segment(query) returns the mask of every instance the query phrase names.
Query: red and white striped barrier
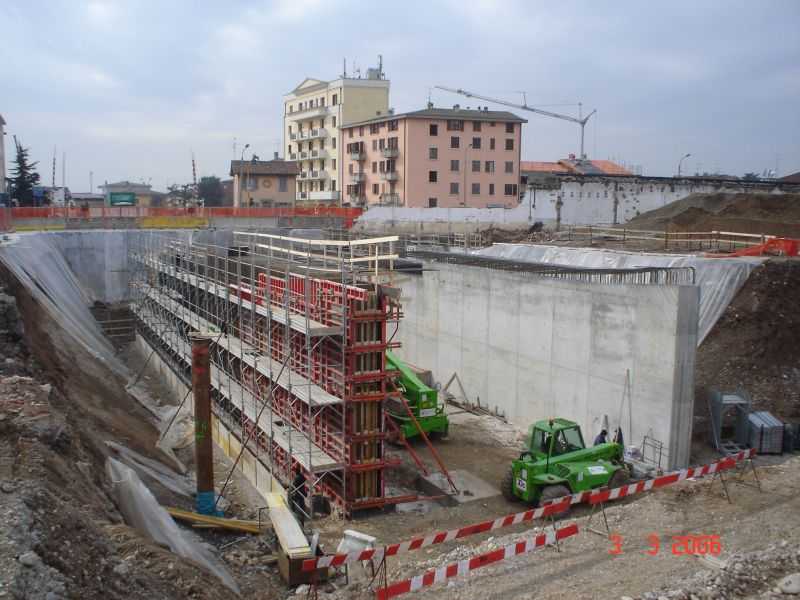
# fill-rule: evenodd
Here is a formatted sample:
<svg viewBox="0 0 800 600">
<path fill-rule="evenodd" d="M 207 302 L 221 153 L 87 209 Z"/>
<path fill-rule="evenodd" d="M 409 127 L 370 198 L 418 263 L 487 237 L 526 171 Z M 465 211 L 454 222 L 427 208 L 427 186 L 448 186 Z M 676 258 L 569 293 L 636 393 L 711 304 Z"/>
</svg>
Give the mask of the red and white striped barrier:
<svg viewBox="0 0 800 600">
<path fill-rule="evenodd" d="M 418 591 L 422 588 L 444 582 L 448 579 L 465 575 L 472 571 L 513 557 L 531 552 L 546 545 L 550 545 L 559 540 L 576 535 L 578 531 L 577 523 L 533 537 L 520 540 L 507 546 L 435 569 L 409 579 L 393 583 L 376 591 L 376 600 L 386 600 L 406 593 Z"/>
<path fill-rule="evenodd" d="M 724 458 L 719 461 L 702 466 L 669 473 L 657 478 L 639 482 L 613 489 L 604 489 L 581 492 L 554 500 L 545 506 L 448 531 L 443 531 L 383 547 L 350 553 L 330 555 L 305 560 L 302 565 L 302 571 L 311 571 L 317 568 L 337 567 L 341 565 L 358 561 L 371 560 L 381 561 L 383 558 L 420 549 L 429 546 L 448 542 L 473 535 L 507 527 L 561 513 L 571 505 L 586 502 L 594 504 L 624 497 L 662 487 L 692 477 L 698 477 L 729 469 L 735 466 L 737 462 L 753 457 L 756 451 L 749 449 Z"/>
<path fill-rule="evenodd" d="M 383 558 L 416 550 L 429 546 L 448 542 L 465 537 L 526 522 L 561 513 L 570 506 L 570 497 L 565 497 L 545 506 L 452 530 L 439 532 L 422 537 L 378 548 L 349 553 L 323 556 L 315 559 L 308 559 L 303 562 L 302 571 L 310 571 L 318 568 L 335 567 L 348 563 L 367 560 L 381 561 Z"/>
<path fill-rule="evenodd" d="M 725 457 L 719 461 L 698 467 L 683 469 L 652 479 L 638 482 L 616 488 L 595 490 L 591 492 L 587 500 L 592 505 L 618 499 L 670 485 L 694 477 L 700 477 L 717 473 L 735 467 L 738 462 L 755 457 L 755 449 L 747 449 L 736 454 Z"/>
</svg>

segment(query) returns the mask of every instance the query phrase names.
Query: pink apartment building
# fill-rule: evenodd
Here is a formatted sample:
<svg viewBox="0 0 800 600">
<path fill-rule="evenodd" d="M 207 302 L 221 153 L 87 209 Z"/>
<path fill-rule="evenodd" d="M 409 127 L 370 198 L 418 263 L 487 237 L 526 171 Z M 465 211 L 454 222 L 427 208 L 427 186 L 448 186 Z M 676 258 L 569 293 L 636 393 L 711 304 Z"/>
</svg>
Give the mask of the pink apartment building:
<svg viewBox="0 0 800 600">
<path fill-rule="evenodd" d="M 354 205 L 392 205 L 414 207 L 513 207 L 519 204 L 521 128 L 525 120 L 507 111 L 465 110 L 457 105 L 451 109 L 435 108 L 429 105 L 428 109 L 400 114 L 388 114 L 343 126 L 342 142 L 345 146 L 343 161 L 346 190 L 344 201 Z"/>
</svg>

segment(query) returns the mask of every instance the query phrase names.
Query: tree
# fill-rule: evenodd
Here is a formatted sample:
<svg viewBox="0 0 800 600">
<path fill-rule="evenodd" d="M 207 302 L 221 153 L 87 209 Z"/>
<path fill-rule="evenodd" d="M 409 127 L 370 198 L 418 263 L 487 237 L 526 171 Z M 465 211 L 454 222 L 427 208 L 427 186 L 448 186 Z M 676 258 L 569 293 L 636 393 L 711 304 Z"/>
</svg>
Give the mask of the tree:
<svg viewBox="0 0 800 600">
<path fill-rule="evenodd" d="M 34 202 L 33 187 L 39 184 L 40 178 L 39 174 L 34 170 L 39 161 L 31 163 L 29 160 L 29 149 L 22 146 L 15 136 L 16 155 L 12 172 L 12 176 L 9 180 L 10 186 L 10 195 L 12 199 L 16 200 L 19 206 L 33 206 Z"/>
<path fill-rule="evenodd" d="M 173 204 L 177 204 L 184 206 L 192 200 L 194 194 L 193 185 L 191 184 L 173 184 L 167 187 L 168 193 L 168 197 Z"/>
<path fill-rule="evenodd" d="M 205 176 L 200 179 L 198 186 L 198 196 L 205 201 L 205 206 L 221 206 L 223 198 L 223 191 L 220 179 L 215 176 Z"/>
<path fill-rule="evenodd" d="M 748 172 L 748 173 L 743 174 L 742 179 L 746 181 L 755 181 L 759 180 L 760 177 L 759 177 L 758 173 L 752 172 Z"/>
</svg>

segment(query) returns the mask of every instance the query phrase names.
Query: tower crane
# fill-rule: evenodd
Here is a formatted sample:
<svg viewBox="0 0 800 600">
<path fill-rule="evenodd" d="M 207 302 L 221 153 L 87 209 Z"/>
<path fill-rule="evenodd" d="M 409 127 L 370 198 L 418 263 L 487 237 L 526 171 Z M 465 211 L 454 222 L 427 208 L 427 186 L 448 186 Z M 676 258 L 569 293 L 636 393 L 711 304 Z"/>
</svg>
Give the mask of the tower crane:
<svg viewBox="0 0 800 600">
<path fill-rule="evenodd" d="M 517 104 L 507 101 L 483 96 L 461 89 L 457 89 L 440 86 L 434 86 L 438 89 L 477 99 L 528 111 L 544 116 L 565 120 L 579 124 L 581 128 L 580 152 L 579 157 L 585 160 L 584 144 L 585 125 L 596 112 L 596 110 L 592 110 L 586 117 L 574 117 L 540 109 L 528 106 L 525 99 L 523 104 Z"/>
</svg>

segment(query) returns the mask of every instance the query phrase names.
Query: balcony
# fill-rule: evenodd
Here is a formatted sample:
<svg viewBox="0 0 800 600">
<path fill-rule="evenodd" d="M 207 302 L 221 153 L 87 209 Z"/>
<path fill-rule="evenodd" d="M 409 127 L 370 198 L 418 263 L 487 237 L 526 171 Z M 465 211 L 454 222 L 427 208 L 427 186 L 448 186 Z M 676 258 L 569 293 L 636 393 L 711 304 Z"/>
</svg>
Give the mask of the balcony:
<svg viewBox="0 0 800 600">
<path fill-rule="evenodd" d="M 399 148 L 388 147 L 381 150 L 382 156 L 385 158 L 395 158 L 399 156 Z"/>
<path fill-rule="evenodd" d="M 363 152 L 351 152 L 349 155 L 351 160 L 357 161 L 361 161 L 365 160 L 366 156 L 367 155 Z"/>
<path fill-rule="evenodd" d="M 302 180 L 306 181 L 327 179 L 328 175 L 327 171 L 323 170 L 306 170 L 300 172 L 297 177 L 298 180 Z"/>
<path fill-rule="evenodd" d="M 390 206 L 399 206 L 401 205 L 399 193 L 384 193 L 380 195 L 380 204 Z"/>
<path fill-rule="evenodd" d="M 396 171 L 388 171 L 381 173 L 381 179 L 385 181 L 397 181 L 398 177 L 398 172 Z"/>
<path fill-rule="evenodd" d="M 304 110 L 287 113 L 288 118 L 295 121 L 324 117 L 331 113 L 331 109 L 329 106 L 316 106 Z"/>
<path fill-rule="evenodd" d="M 308 158 L 313 159 L 324 159 L 329 158 L 329 154 L 328 150 L 324 149 L 314 149 L 306 153 L 309 155 Z"/>
<path fill-rule="evenodd" d="M 297 192 L 296 199 L 300 201 L 315 202 L 330 202 L 339 200 L 340 192 L 338 191 L 312 191 L 308 192 Z"/>
<path fill-rule="evenodd" d="M 289 160 L 294 161 L 299 160 L 300 156 L 300 154 L 298 153 L 291 153 L 289 156 Z"/>
<path fill-rule="evenodd" d="M 308 140 L 322 138 L 327 137 L 328 133 L 326 129 L 322 128 L 316 128 L 312 129 L 308 129 L 297 132 L 297 137 L 292 137 L 292 140 Z M 289 134 L 293 136 L 296 134 Z"/>
<path fill-rule="evenodd" d="M 365 181 L 365 172 L 357 172 L 350 174 L 351 182 L 355 184 L 356 183 L 361 183 Z"/>
</svg>

